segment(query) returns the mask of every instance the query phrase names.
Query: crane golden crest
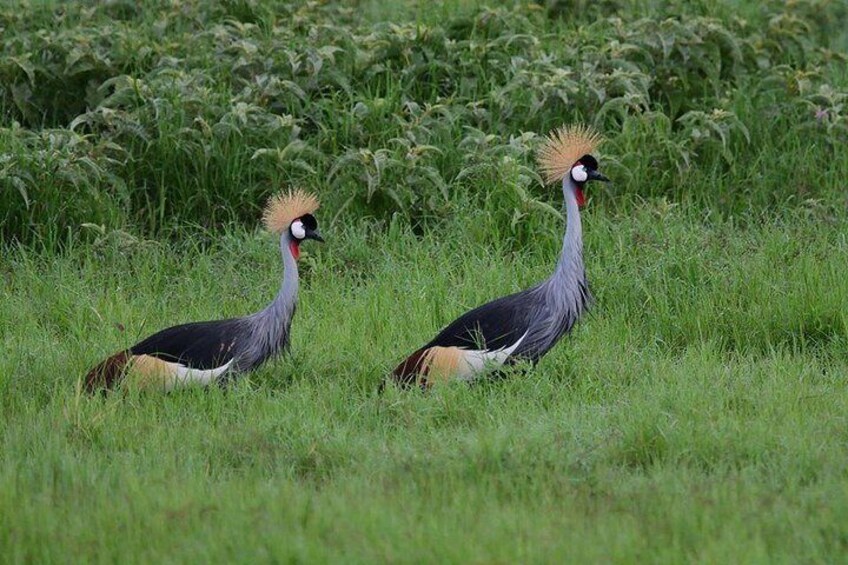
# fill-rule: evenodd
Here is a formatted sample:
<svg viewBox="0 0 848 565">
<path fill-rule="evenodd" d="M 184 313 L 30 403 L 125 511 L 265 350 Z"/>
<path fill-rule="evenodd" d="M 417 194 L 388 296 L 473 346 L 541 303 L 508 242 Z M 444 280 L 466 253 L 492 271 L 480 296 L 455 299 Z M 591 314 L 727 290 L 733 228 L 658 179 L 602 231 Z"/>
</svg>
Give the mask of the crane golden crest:
<svg viewBox="0 0 848 565">
<path fill-rule="evenodd" d="M 551 184 L 560 182 L 577 160 L 584 155 L 593 154 L 597 148 L 603 141 L 603 136 L 587 126 L 580 124 L 571 126 L 563 126 L 552 131 L 546 138 L 546 142 L 540 149 L 537 156 L 537 162 L 546 183 Z"/>
<path fill-rule="evenodd" d="M 301 189 L 295 189 L 285 193 L 278 194 L 270 199 L 263 213 L 263 221 L 267 230 L 274 233 L 281 233 L 288 229 L 293 220 L 307 214 L 312 214 L 319 208 L 320 204 L 316 196 Z"/>
</svg>

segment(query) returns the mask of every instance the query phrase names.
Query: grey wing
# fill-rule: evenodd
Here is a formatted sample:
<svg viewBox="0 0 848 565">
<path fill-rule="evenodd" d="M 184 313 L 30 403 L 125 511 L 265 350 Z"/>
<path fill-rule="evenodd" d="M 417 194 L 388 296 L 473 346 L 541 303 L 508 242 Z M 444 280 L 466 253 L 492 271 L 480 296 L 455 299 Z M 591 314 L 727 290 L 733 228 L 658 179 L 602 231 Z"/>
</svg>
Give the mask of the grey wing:
<svg viewBox="0 0 848 565">
<path fill-rule="evenodd" d="M 424 347 L 427 348 L 435 346 L 450 347 L 459 347 L 469 349 L 483 349 L 491 351 L 508 347 L 514 344 L 528 332 L 534 313 L 534 288 L 489 302 L 466 313 L 447 326 Z"/>
<path fill-rule="evenodd" d="M 590 305 L 592 299 L 585 278 L 576 285 L 572 296 L 563 296 L 542 291 L 540 295 L 545 297 L 538 301 L 538 307 L 534 313 L 533 320 L 528 334 L 512 356 L 527 359 L 535 363 L 557 343 L 563 336 L 571 331 L 580 317 Z"/>
</svg>

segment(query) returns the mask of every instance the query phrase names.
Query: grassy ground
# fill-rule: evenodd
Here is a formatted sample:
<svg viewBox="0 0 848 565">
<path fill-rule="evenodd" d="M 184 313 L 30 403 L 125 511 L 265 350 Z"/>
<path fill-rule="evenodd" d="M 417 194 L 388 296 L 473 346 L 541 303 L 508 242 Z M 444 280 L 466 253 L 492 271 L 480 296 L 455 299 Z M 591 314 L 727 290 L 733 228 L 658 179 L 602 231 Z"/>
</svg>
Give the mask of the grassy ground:
<svg viewBox="0 0 848 565">
<path fill-rule="evenodd" d="M 829 1 L 692 3 L 674 0 L 479 4 L 460 0 L 427 10 L 420 3 L 292 4 L 280 1 L 66 2 L 19 0 L 0 9 L 0 234 L 0 560 L 9 562 L 162 561 L 512 562 L 575 561 L 835 562 L 848 552 L 848 238 L 848 83 L 843 4 Z M 534 369 L 498 382 L 441 386 L 429 393 L 375 390 L 393 365 L 468 307 L 535 283 L 554 268 L 562 232 L 559 190 L 542 187 L 532 166 L 539 133 L 577 119 L 591 123 L 609 137 L 599 160 L 612 185 L 591 188 L 584 215 L 585 257 L 596 305 L 586 319 Z M 79 393 L 81 377 L 97 360 L 159 329 L 179 322 L 242 315 L 263 307 L 280 285 L 279 253 L 274 238 L 253 230 L 267 195 L 291 183 L 317 190 L 326 205 L 317 213 L 328 244 L 309 246 L 301 261 L 302 287 L 291 356 L 277 360 L 229 388 L 91 398 Z"/>
<path fill-rule="evenodd" d="M 537 249 L 514 254 L 477 245 L 456 226 L 422 240 L 399 228 L 376 234 L 364 227 L 329 231 L 326 247 L 309 250 L 291 357 L 269 365 L 231 389 L 92 400 L 78 393 L 79 378 L 99 357 L 171 322 L 244 313 L 260 307 L 275 292 L 279 271 L 273 237 L 241 233 L 226 235 L 211 248 L 111 241 L 50 258 L 18 250 L 4 262 L 2 401 L 0 484 L 0 539 L 6 560 L 174 559 L 544 561 L 556 555 L 580 560 L 831 561 L 844 553 L 848 539 L 846 336 L 845 222 L 811 214 L 742 226 L 674 208 L 644 204 L 621 216 L 587 208 L 587 263 L 598 302 L 589 318 L 533 371 L 500 383 L 442 387 L 429 394 L 373 391 L 386 370 L 452 317 L 473 304 L 529 284 L 551 269 L 558 243 L 555 221 L 540 230 Z"/>
</svg>

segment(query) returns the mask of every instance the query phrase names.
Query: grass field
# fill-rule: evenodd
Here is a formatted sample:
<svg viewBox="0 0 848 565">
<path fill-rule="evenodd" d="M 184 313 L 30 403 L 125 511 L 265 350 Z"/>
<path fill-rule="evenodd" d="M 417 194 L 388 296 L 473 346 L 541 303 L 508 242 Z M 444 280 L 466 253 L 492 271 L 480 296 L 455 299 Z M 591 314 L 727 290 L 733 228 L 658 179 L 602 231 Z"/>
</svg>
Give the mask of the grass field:
<svg viewBox="0 0 848 565">
<path fill-rule="evenodd" d="M 0 273 L 0 560 L 7 562 L 215 561 L 312 562 L 839 562 L 848 550 L 848 177 L 844 6 L 830 2 L 723 2 L 714 9 L 686 2 L 449 4 L 431 11 L 413 3 L 359 3 L 353 11 L 322 4 L 288 6 L 275 2 L 201 2 L 87 3 L 21 2 L 0 12 L 7 58 L 0 66 L 0 201 L 4 236 Z M 610 139 L 599 159 L 613 186 L 590 187 L 583 219 L 587 271 L 596 302 L 589 316 L 534 369 L 501 381 L 375 394 L 379 382 L 396 363 L 465 309 L 544 279 L 556 263 L 562 230 L 560 190 L 542 187 L 533 169 L 534 134 L 578 118 L 592 123 Z M 328 243 L 305 248 L 291 354 L 226 388 L 91 398 L 80 393 L 80 378 L 100 358 L 174 322 L 249 314 L 274 298 L 281 272 L 276 240 L 256 229 L 265 197 L 287 183 L 316 189 L 326 204 L 317 214 Z M 565 61 L 592 60 L 579 73 L 547 80 Z M 276 72 L 290 83 L 274 91 L 256 77 Z M 60 91 L 85 93 L 82 107 L 58 103 Z M 298 60 L 312 70 L 284 72 L 274 65 Z M 696 50 L 698 64 L 679 54 Z"/>
</svg>

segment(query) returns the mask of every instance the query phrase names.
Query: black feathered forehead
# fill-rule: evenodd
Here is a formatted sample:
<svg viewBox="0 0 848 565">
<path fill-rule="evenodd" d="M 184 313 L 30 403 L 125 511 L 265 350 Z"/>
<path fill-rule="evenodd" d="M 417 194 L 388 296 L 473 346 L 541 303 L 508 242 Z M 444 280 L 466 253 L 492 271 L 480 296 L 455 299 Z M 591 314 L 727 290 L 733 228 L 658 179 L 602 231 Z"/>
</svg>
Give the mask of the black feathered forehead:
<svg viewBox="0 0 848 565">
<path fill-rule="evenodd" d="M 578 161 L 582 164 L 588 169 L 597 170 L 598 168 L 598 162 L 592 155 L 588 154 L 582 156 Z"/>
<path fill-rule="evenodd" d="M 314 230 L 318 227 L 317 219 L 311 214 L 306 214 L 298 218 L 303 224 L 305 229 L 310 230 Z"/>
</svg>

